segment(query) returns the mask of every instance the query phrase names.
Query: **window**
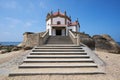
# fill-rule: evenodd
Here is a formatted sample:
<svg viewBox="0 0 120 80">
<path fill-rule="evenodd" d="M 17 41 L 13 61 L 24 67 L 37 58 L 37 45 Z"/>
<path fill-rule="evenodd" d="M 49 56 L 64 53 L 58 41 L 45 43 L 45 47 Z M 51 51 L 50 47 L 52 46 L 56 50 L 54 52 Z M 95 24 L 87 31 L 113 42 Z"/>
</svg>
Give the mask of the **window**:
<svg viewBox="0 0 120 80">
<path fill-rule="evenodd" d="M 57 24 L 60 25 L 62 23 L 59 21 L 57 21 Z"/>
</svg>

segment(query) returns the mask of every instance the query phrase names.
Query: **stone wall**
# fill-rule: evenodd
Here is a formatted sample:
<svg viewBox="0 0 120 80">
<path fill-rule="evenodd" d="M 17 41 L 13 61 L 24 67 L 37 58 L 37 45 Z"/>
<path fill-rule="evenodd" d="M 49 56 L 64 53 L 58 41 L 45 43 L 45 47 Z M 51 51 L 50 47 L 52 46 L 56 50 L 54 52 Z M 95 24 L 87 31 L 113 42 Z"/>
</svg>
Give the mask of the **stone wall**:
<svg viewBox="0 0 120 80">
<path fill-rule="evenodd" d="M 22 35 L 24 36 L 23 40 L 24 41 L 17 46 L 26 47 L 33 47 L 38 45 L 38 40 L 40 39 L 38 39 L 40 35 L 41 37 L 44 33 L 45 32 L 38 33 L 26 32 Z"/>
</svg>

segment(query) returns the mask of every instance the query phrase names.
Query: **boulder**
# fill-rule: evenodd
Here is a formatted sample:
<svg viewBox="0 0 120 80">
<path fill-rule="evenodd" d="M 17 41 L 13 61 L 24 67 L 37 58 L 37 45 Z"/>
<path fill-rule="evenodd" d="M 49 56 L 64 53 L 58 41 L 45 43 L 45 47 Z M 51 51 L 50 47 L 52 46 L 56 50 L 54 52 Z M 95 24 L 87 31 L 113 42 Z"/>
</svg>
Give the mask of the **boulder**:
<svg viewBox="0 0 120 80">
<path fill-rule="evenodd" d="M 79 32 L 73 32 L 75 36 L 78 34 L 80 35 L 80 42 L 84 44 L 93 50 L 95 49 L 95 42 L 93 38 L 92 40 L 92 38 L 88 33 L 87 35 L 84 31 L 83 33 Z"/>
<path fill-rule="evenodd" d="M 24 46 L 26 47 L 23 47 L 24 50 L 30 50 L 34 47 Z"/>
<path fill-rule="evenodd" d="M 93 38 L 95 42 L 95 46 L 96 50 L 100 50 L 113 53 L 120 53 L 120 47 L 109 35 L 103 34 L 105 35 L 95 35 L 91 38 Z"/>
<path fill-rule="evenodd" d="M 86 45 L 93 50 L 95 49 L 95 42 L 90 35 L 83 33 L 79 33 L 80 35 L 80 42 L 81 42 Z"/>
<path fill-rule="evenodd" d="M 84 44 L 86 45 L 93 50 L 95 49 L 95 41 L 91 38 L 81 38 L 80 41 Z"/>
<path fill-rule="evenodd" d="M 22 47 L 18 47 L 16 46 L 14 47 L 13 47 L 11 51 L 17 51 L 22 49 Z"/>
<path fill-rule="evenodd" d="M 3 54 L 8 52 L 5 48 L 4 50 L 0 50 L 0 54 Z"/>
</svg>

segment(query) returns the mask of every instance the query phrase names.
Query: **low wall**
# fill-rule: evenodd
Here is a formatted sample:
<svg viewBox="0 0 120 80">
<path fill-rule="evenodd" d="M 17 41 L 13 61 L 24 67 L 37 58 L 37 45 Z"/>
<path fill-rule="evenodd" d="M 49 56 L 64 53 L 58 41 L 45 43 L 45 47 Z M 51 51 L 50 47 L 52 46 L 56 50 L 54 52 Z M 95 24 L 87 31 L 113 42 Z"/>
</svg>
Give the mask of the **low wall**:
<svg viewBox="0 0 120 80">
<path fill-rule="evenodd" d="M 24 46 L 33 47 L 38 45 L 38 40 L 39 36 L 41 36 L 46 32 L 36 33 L 26 32 L 22 35 L 24 36 L 23 42 L 18 45 L 18 46 L 22 46 L 23 47 Z"/>
</svg>

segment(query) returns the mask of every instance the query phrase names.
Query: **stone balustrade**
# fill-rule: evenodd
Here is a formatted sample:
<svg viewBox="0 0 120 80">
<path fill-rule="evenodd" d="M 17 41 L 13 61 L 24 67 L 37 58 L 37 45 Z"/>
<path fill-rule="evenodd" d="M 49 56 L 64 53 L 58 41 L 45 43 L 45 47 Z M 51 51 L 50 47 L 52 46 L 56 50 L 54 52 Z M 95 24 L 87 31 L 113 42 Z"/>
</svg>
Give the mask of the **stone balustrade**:
<svg viewBox="0 0 120 80">
<path fill-rule="evenodd" d="M 48 30 L 42 35 L 38 34 L 38 46 L 41 45 L 43 45 L 45 43 L 49 36 L 49 31 Z"/>
<path fill-rule="evenodd" d="M 73 42 L 75 44 L 79 46 L 80 44 L 80 38 L 79 34 L 75 35 L 74 35 L 72 31 L 69 30 L 69 36 Z"/>
</svg>

